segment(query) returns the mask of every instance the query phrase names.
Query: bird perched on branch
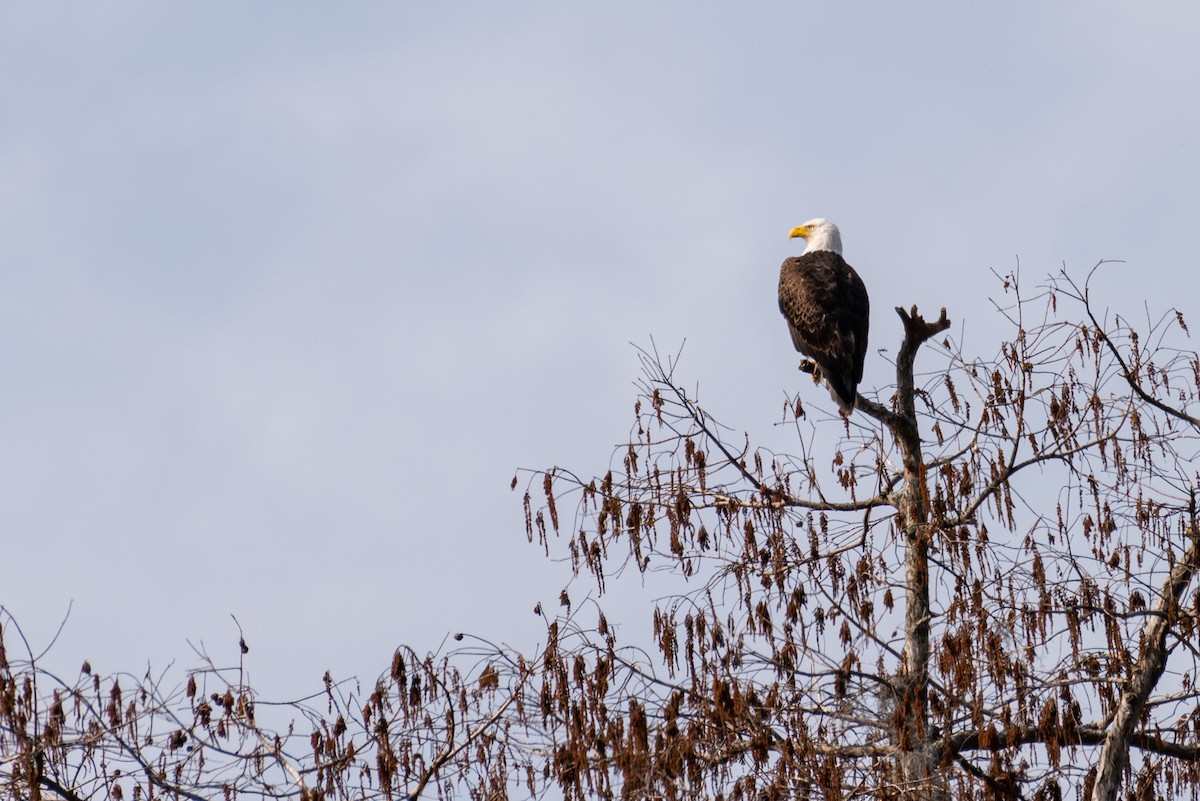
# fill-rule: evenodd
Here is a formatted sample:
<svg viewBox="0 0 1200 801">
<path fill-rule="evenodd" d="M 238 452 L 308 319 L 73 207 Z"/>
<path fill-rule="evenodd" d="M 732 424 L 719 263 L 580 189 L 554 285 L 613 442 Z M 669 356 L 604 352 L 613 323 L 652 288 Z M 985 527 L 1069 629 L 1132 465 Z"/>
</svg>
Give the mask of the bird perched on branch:
<svg viewBox="0 0 1200 801">
<path fill-rule="evenodd" d="M 840 232 L 835 224 L 818 217 L 790 231 L 790 238 L 805 238 L 807 245 L 802 255 L 785 259 L 781 268 L 779 290 L 779 307 L 787 322 L 795 349 L 808 358 L 801 365 L 801 369 L 826 382 L 841 413 L 848 416 L 853 410 L 862 377 L 869 329 L 869 298 L 861 278 L 843 258 Z"/>
</svg>

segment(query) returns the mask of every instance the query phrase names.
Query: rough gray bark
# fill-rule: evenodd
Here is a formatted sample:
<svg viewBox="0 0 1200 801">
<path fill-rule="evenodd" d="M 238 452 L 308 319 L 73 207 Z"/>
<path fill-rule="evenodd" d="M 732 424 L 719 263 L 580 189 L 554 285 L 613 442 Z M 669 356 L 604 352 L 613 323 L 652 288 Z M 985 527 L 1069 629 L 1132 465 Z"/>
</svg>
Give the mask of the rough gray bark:
<svg viewBox="0 0 1200 801">
<path fill-rule="evenodd" d="M 928 514 L 929 505 L 920 435 L 916 417 L 913 370 L 916 354 L 924 342 L 950 326 L 944 307 L 937 322 L 928 323 L 920 316 L 915 306 L 908 312 L 895 308 L 905 326 L 905 336 L 897 360 L 897 405 L 894 411 L 859 398 L 863 410 L 888 426 L 901 452 L 904 475 L 903 489 L 894 500 L 903 534 L 906 596 L 905 639 L 900 670 L 892 681 L 897 698 L 895 728 L 903 795 L 908 798 L 941 799 L 948 797 L 948 790 L 939 776 L 939 750 L 934 742 L 934 727 L 930 719 L 928 699 L 928 677 L 930 654 L 930 622 L 929 551 L 931 535 Z"/>
</svg>

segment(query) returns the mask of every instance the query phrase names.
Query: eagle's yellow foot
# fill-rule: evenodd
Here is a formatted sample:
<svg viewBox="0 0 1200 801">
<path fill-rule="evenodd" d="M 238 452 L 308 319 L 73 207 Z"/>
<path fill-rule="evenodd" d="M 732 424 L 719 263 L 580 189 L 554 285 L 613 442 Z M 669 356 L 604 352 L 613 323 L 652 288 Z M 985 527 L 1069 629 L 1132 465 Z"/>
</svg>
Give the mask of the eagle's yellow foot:
<svg viewBox="0 0 1200 801">
<path fill-rule="evenodd" d="M 822 378 L 821 370 L 818 364 L 812 360 L 804 359 L 799 366 L 800 371 L 811 374 L 813 378 L 814 383 L 818 383 Z"/>
</svg>

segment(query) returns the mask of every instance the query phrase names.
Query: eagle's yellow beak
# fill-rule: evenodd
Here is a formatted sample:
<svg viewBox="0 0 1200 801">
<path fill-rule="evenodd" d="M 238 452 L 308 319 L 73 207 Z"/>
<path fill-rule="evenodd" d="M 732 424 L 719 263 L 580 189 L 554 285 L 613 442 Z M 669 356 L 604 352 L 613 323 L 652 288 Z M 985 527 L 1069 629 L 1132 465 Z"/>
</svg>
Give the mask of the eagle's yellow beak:
<svg viewBox="0 0 1200 801">
<path fill-rule="evenodd" d="M 789 235 L 789 238 L 804 238 L 811 234 L 812 230 L 810 227 L 802 225 L 792 229 Z"/>
</svg>

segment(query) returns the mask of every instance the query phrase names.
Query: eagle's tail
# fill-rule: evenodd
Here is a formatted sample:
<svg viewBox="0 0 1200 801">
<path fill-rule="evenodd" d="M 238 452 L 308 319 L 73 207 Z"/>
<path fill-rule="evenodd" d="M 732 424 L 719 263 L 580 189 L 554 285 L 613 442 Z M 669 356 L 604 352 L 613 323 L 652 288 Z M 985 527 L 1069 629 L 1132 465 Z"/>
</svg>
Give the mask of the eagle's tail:
<svg viewBox="0 0 1200 801">
<path fill-rule="evenodd" d="M 832 374 L 814 361 L 809 359 L 803 359 L 800 365 L 800 370 L 813 376 L 814 382 L 824 380 L 829 388 L 832 399 L 836 402 L 841 413 L 845 416 L 849 416 L 853 411 L 857 395 L 857 384 L 849 383 L 843 378 Z"/>
<path fill-rule="evenodd" d="M 831 396 L 837 404 L 842 415 L 849 416 L 853 411 L 857 395 L 857 389 L 856 385 L 848 383 L 838 376 L 825 372 L 823 376 L 828 384 Z"/>
</svg>

